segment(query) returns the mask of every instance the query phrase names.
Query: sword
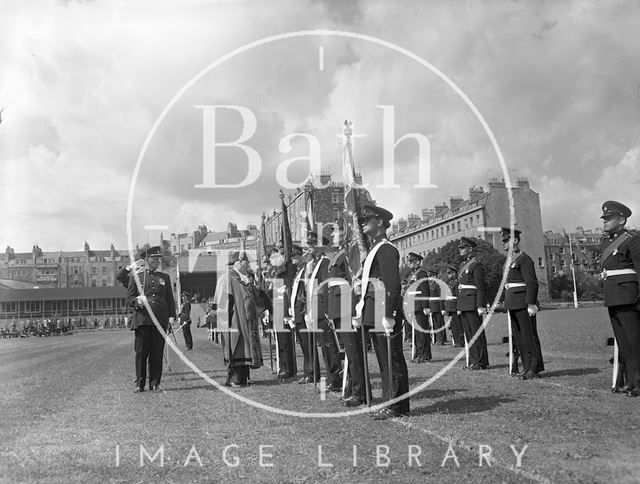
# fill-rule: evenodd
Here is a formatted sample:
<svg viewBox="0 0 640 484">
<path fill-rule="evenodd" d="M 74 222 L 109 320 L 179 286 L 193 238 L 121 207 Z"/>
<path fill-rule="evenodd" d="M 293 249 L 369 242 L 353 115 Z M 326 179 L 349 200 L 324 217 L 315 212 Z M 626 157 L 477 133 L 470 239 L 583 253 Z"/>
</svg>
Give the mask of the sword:
<svg viewBox="0 0 640 484">
<path fill-rule="evenodd" d="M 509 356 L 509 373 L 512 374 L 513 372 L 514 362 L 513 339 L 512 328 L 512 324 L 510 312 L 507 309 L 508 331 Z"/>
</svg>

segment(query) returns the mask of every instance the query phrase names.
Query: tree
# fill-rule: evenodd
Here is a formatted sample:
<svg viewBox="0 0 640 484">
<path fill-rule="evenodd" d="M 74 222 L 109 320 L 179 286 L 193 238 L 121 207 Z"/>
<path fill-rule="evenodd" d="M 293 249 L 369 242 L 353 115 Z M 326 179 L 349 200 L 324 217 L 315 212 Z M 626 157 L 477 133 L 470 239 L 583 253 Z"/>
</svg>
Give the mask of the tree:
<svg viewBox="0 0 640 484">
<path fill-rule="evenodd" d="M 194 233 L 194 248 L 199 246 L 200 244 L 208 234 L 208 228 L 204 224 L 200 225 L 199 225 L 197 229 Z"/>
<path fill-rule="evenodd" d="M 597 276 L 581 270 L 575 270 L 577 295 L 579 299 L 586 300 L 600 300 L 604 298 L 602 281 Z M 552 299 L 557 299 L 569 301 L 573 300 L 573 281 L 571 275 L 562 273 L 554 275 L 549 282 L 550 295 Z"/>
<path fill-rule="evenodd" d="M 480 239 L 474 239 L 477 243 L 477 248 L 475 249 L 476 259 L 483 265 L 485 272 L 485 278 L 487 285 L 487 300 L 492 303 L 499 289 L 503 273 L 506 256 L 495 250 L 492 245 L 485 241 Z M 460 240 L 458 239 L 449 242 L 443 246 L 436 252 L 428 253 L 422 264 L 426 267 L 432 267 L 436 270 L 442 273 L 444 264 L 448 263 L 458 267 L 462 264 L 463 260 L 459 253 L 458 247 Z"/>
</svg>

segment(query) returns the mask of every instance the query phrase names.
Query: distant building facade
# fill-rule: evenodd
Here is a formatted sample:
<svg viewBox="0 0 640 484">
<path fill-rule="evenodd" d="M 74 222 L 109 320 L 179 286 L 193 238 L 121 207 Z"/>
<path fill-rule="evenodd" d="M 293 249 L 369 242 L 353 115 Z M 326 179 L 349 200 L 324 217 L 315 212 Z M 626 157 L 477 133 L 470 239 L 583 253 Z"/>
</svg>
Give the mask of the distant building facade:
<svg viewBox="0 0 640 484">
<path fill-rule="evenodd" d="M 390 239 L 400 251 L 401 263 L 406 264 L 410 252 L 418 253 L 424 256 L 439 249 L 449 242 L 465 236 L 478 238 L 486 241 L 499 251 L 503 252 L 499 228 L 510 224 L 509 201 L 508 190 L 503 180 L 493 179 L 488 182 L 488 192 L 482 187 L 473 187 L 469 189 L 468 198 L 453 196 L 449 199 L 449 204 L 444 203 L 436 205 L 433 209 L 423 209 L 421 217 L 412 213 L 405 219 L 400 219 L 391 226 Z M 548 280 L 545 262 L 545 241 L 542 225 L 539 194 L 531 189 L 527 179 L 520 178 L 511 189 L 514 203 L 514 224 L 523 234 L 520 246 L 534 261 L 537 276 L 541 285 L 540 300 L 548 299 Z"/>
<path fill-rule="evenodd" d="M 119 270 L 130 263 L 128 251 L 115 249 L 113 245 L 107 250 L 92 250 L 86 241 L 83 251 L 68 251 L 46 252 L 35 244 L 30 253 L 17 253 L 9 247 L 0 256 L 0 279 L 19 281 L 32 284 L 39 287 L 59 288 L 76 287 L 94 287 L 117 286 L 116 276 Z"/>
<path fill-rule="evenodd" d="M 302 189 L 298 189 L 294 194 L 288 194 L 285 199 L 285 203 L 289 217 L 289 224 L 294 242 L 299 243 L 304 239 L 307 228 L 307 220 L 313 220 L 314 224 L 313 230 L 318 230 L 318 224 L 322 224 L 324 237 L 331 238 L 332 224 L 342 216 L 344 208 L 345 184 L 341 181 L 333 181 L 331 173 L 323 173 L 318 177 L 319 183 L 317 187 L 313 177 Z M 282 227 L 283 221 L 281 209 L 274 209 L 272 213 L 263 215 L 263 221 L 258 233 L 258 248 L 262 253 L 262 247 L 266 242 L 266 246 L 275 246 L 279 244 L 282 238 Z M 369 192 L 363 189 L 359 191 L 361 202 L 372 202 Z M 360 174 L 356 174 L 355 180 L 356 184 L 362 184 L 362 178 Z"/>
<path fill-rule="evenodd" d="M 571 233 L 547 231 L 544 234 L 545 246 L 545 257 L 547 269 L 547 275 L 549 279 L 557 275 L 569 274 L 571 269 L 571 260 L 572 254 L 575 269 L 592 274 L 599 272 L 598 263 L 600 251 L 599 246 L 603 237 L 603 233 L 601 229 L 591 230 L 585 230 L 581 227 L 577 227 L 575 231 Z"/>
</svg>

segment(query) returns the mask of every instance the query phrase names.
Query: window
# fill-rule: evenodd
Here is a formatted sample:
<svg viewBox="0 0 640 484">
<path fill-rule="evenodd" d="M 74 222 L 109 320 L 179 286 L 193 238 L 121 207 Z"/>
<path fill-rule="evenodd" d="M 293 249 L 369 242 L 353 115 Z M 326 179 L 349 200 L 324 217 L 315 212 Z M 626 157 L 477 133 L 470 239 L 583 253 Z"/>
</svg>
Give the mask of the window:
<svg viewBox="0 0 640 484">
<path fill-rule="evenodd" d="M 555 260 L 555 256 L 552 252 L 550 255 L 550 261 L 554 262 L 553 261 Z"/>
<path fill-rule="evenodd" d="M 551 273 L 554 274 L 558 271 L 556 271 L 556 266 L 554 265 L 552 265 L 551 268 Z"/>
<path fill-rule="evenodd" d="M 563 258 L 560 262 L 560 266 L 563 270 L 566 266 L 566 262 Z"/>
<path fill-rule="evenodd" d="M 104 266 L 102 268 L 102 274 L 105 275 L 107 274 L 107 268 L 108 267 Z"/>
<path fill-rule="evenodd" d="M 457 231 L 460 232 L 461 230 L 461 224 L 459 220 L 457 223 Z"/>
<path fill-rule="evenodd" d="M 564 247 L 560 247 L 560 254 L 564 254 L 565 252 Z"/>
<path fill-rule="evenodd" d="M 448 224 L 446 227 L 446 232 L 448 236 L 450 233 L 450 228 Z"/>
<path fill-rule="evenodd" d="M 102 286 L 109 286 L 109 282 L 108 279 L 104 278 L 102 280 Z"/>
<path fill-rule="evenodd" d="M 92 268 L 92 274 L 97 274 L 97 268 L 98 267 L 94 266 Z"/>
<path fill-rule="evenodd" d="M 95 278 L 92 278 L 91 283 L 91 287 L 97 287 L 97 282 Z"/>
<path fill-rule="evenodd" d="M 543 268 L 544 266 L 543 259 L 542 257 L 538 257 L 538 266 L 539 268 Z"/>
</svg>

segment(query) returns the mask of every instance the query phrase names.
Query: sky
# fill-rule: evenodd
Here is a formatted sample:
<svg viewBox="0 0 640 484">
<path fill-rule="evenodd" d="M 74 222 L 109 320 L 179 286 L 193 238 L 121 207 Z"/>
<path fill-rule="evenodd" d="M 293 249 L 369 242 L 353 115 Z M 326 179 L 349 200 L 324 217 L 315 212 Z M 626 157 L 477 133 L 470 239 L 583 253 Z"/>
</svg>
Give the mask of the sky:
<svg viewBox="0 0 640 484">
<path fill-rule="evenodd" d="M 466 197 L 470 186 L 486 186 L 489 178 L 506 176 L 486 130 L 463 96 L 471 102 L 496 139 L 510 178 L 526 177 L 540 197 L 544 230 L 598 227 L 601 203 L 612 198 L 627 204 L 634 211 L 629 225 L 640 226 L 640 36 L 637 27 L 640 3 L 631 1 L 352 1 L 163 1 L 0 1 L 0 135 L 1 197 L 0 246 L 28 252 L 36 242 L 44 251 L 81 250 L 86 240 L 93 249 L 127 248 L 130 229 L 132 243 L 157 242 L 159 233 L 144 226 L 165 225 L 164 234 L 193 231 L 200 223 L 215 231 L 225 230 L 228 222 L 260 224 L 261 213 L 278 208 L 284 173 L 289 181 L 284 193 L 293 193 L 312 171 L 330 171 L 336 180 L 342 176 L 342 122 L 351 119 L 355 131 L 354 158 L 374 199 L 398 218 L 460 195 Z M 390 151 L 394 156 L 393 181 L 383 175 Z M 420 168 L 429 175 L 432 187 L 419 186 Z M 343 33 L 317 35 L 300 33 L 319 30 Z M 257 42 L 280 34 L 283 38 Z"/>
</svg>

